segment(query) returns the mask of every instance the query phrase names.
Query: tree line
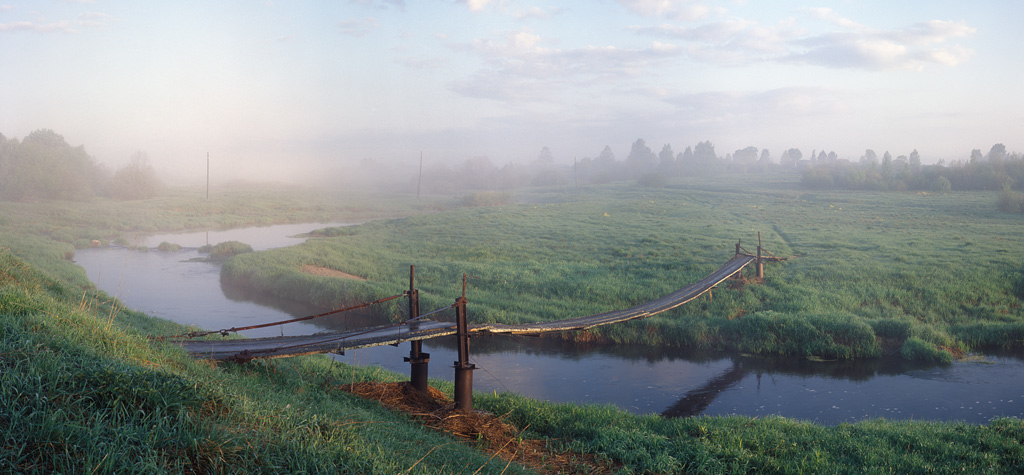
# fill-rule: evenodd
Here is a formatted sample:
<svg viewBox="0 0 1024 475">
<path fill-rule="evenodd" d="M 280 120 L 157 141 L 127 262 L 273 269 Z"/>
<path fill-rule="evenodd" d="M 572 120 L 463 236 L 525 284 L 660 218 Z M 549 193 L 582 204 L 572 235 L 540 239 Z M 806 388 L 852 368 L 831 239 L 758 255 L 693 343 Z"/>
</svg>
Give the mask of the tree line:
<svg viewBox="0 0 1024 475">
<path fill-rule="evenodd" d="M 431 192 L 490 189 L 508 190 L 523 186 L 550 186 L 570 184 L 596 184 L 626 181 L 634 181 L 643 186 L 664 186 L 668 179 L 678 177 L 783 172 L 800 173 L 802 186 L 813 189 L 838 189 L 892 191 L 919 190 L 941 192 L 957 190 L 1019 190 L 1024 184 L 1024 161 L 1019 153 L 1008 153 L 1003 144 L 997 144 L 986 154 L 975 148 L 967 159 L 948 164 L 923 165 L 918 150 L 894 157 L 887 150 L 880 156 L 869 148 L 857 161 L 841 158 L 833 151 L 814 150 L 807 156 L 798 148 L 785 149 L 776 159 L 768 150 L 751 146 L 720 156 L 711 141 L 702 141 L 677 153 L 666 143 L 656 154 L 641 137 L 635 141 L 624 159 L 618 159 L 610 146 L 606 146 L 594 157 L 584 157 L 570 166 L 556 166 L 550 148 L 543 147 L 535 160 L 524 163 L 511 163 L 498 167 L 485 157 L 469 159 L 459 165 L 436 165 L 425 170 L 421 178 Z"/>
<path fill-rule="evenodd" d="M 87 200 L 97 197 L 106 197 L 123 200 L 154 197 L 162 186 L 144 152 L 137 152 L 132 155 L 128 164 L 112 172 L 89 155 L 83 146 L 71 147 L 62 136 L 49 129 L 41 129 L 33 132 L 20 141 L 16 138 L 7 138 L 0 132 L 0 198 L 13 201 L 64 200 Z"/>
</svg>

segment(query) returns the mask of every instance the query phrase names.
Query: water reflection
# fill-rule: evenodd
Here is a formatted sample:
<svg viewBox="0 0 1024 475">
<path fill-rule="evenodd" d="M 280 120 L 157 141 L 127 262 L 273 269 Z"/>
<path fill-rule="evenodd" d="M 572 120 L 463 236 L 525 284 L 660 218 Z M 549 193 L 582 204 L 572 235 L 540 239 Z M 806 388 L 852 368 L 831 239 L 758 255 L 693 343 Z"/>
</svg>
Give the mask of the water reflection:
<svg viewBox="0 0 1024 475">
<path fill-rule="evenodd" d="M 611 404 L 639 414 L 657 413 L 669 416 L 744 414 L 750 416 L 779 415 L 830 424 L 873 418 L 955 420 L 983 423 L 997 416 L 1024 416 L 1024 362 L 1016 355 L 988 355 L 983 362 L 964 362 L 943 366 L 908 363 L 898 358 L 848 362 L 717 354 L 651 347 L 581 344 L 554 338 L 480 336 L 472 338 L 471 360 L 479 369 L 473 379 L 476 391 L 510 391 L 541 400 L 563 403 Z M 164 318 L 213 330 L 289 319 L 323 312 L 318 309 L 221 284 L 217 264 L 186 261 L 200 255 L 193 249 L 174 253 L 154 251 L 146 253 L 121 249 L 87 249 L 76 252 L 76 259 L 99 288 L 122 299 L 127 305 Z M 250 337 L 309 334 L 327 330 L 342 330 L 382 324 L 392 318 L 365 311 L 242 333 Z M 340 360 L 359 365 L 376 365 L 408 375 L 408 344 L 348 351 Z M 255 237 L 240 229 L 210 239 L 257 242 L 260 248 L 298 243 L 297 239 L 285 238 L 323 225 L 279 229 L 259 228 Z M 423 350 L 431 353 L 430 378 L 453 379 L 451 364 L 457 359 L 454 338 L 427 340 Z M 164 240 L 185 245 L 205 243 L 205 232 L 188 235 L 155 236 L 143 245 L 154 246 Z"/>
</svg>

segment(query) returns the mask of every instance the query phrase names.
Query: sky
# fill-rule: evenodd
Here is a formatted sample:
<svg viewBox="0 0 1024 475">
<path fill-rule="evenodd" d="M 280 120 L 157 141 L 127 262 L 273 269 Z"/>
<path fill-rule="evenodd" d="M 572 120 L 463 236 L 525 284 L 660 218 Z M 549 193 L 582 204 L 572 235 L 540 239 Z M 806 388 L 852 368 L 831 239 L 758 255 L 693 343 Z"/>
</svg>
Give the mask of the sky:
<svg viewBox="0 0 1024 475">
<path fill-rule="evenodd" d="M 342 170 L 368 160 L 394 167 L 416 167 L 422 154 L 427 164 L 487 157 L 496 164 L 533 161 L 546 146 L 559 164 L 598 155 L 606 145 L 622 160 L 639 137 L 657 154 L 666 143 L 677 153 L 701 141 L 711 141 L 720 155 L 750 146 L 768 150 L 776 160 L 784 149 L 827 150 L 855 161 L 868 149 L 904 156 L 917 149 L 923 162 L 954 161 L 1002 142 L 1010 152 L 1024 152 L 1024 48 L 1019 26 L 1024 10 L 1022 1 L 704 0 L 599 0 L 560 2 L 540 0 L 448 0 L 228 1 L 0 0 L 0 134 L 20 139 L 37 129 L 52 129 L 112 168 L 126 164 L 135 151 L 145 151 L 157 169 L 205 179 L 207 153 L 214 168 L 252 178 L 299 179 L 310 170 Z"/>
</svg>

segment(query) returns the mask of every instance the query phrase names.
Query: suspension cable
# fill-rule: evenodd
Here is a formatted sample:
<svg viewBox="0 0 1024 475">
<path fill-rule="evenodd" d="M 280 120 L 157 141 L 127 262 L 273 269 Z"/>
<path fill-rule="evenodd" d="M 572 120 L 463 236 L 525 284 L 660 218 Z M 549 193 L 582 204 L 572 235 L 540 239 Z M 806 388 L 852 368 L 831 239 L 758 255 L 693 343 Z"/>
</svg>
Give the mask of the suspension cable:
<svg viewBox="0 0 1024 475">
<path fill-rule="evenodd" d="M 191 332 L 184 334 L 168 336 L 150 337 L 151 340 L 159 341 L 169 339 L 189 339 L 218 333 L 225 337 L 230 333 L 247 330 L 263 328 L 314 319 L 353 310 L 359 309 L 382 303 L 398 298 L 406 296 L 407 292 L 383 298 L 370 302 L 355 305 L 318 314 L 287 320 L 241 327 L 234 327 L 226 329 L 206 331 Z"/>
</svg>

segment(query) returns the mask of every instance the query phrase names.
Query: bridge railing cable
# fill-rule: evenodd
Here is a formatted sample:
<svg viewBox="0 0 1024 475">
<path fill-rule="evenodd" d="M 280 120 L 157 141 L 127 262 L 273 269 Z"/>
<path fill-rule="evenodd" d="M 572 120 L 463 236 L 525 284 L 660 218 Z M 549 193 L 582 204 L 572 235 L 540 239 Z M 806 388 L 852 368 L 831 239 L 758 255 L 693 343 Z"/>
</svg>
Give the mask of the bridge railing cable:
<svg viewBox="0 0 1024 475">
<path fill-rule="evenodd" d="M 432 315 L 454 308 L 458 302 L 452 304 L 427 313 L 418 317 L 377 327 L 368 328 L 360 332 L 343 334 L 333 338 L 319 340 L 317 343 L 321 345 L 327 343 L 351 339 L 385 329 L 399 327 L 413 323 L 425 317 Z M 298 343 L 300 344 L 278 346 L 273 348 L 269 348 L 256 350 L 246 350 L 236 355 L 233 359 L 243 361 L 251 359 L 258 353 L 275 353 L 291 349 L 303 347 L 309 345 L 306 343 Z"/>
<path fill-rule="evenodd" d="M 223 336 L 240 331 L 264 328 L 298 322 L 311 320 L 349 311 L 355 310 L 368 307 L 406 296 L 408 293 L 402 293 L 373 301 L 359 304 L 318 314 L 301 317 L 287 320 L 241 327 L 235 327 L 217 330 L 199 331 L 176 335 L 168 336 L 151 337 L 151 339 L 157 341 L 175 339 L 190 339 L 219 333 Z"/>
</svg>

